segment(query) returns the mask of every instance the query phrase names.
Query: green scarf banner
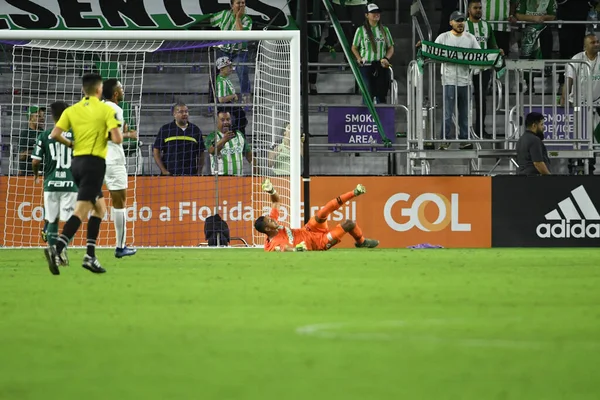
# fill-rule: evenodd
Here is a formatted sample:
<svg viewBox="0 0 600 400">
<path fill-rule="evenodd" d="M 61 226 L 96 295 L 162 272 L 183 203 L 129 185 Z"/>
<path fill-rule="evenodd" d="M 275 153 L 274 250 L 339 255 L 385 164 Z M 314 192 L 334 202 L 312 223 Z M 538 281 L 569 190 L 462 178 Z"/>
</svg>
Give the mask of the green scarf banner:
<svg viewBox="0 0 600 400">
<path fill-rule="evenodd" d="M 499 49 L 475 49 L 449 46 L 422 40 L 420 48 L 417 54 L 417 62 L 421 73 L 424 62 L 426 58 L 444 62 L 468 65 L 479 67 L 490 67 L 495 69 L 498 78 L 502 77 L 505 71 L 505 66 L 504 59 Z"/>
</svg>

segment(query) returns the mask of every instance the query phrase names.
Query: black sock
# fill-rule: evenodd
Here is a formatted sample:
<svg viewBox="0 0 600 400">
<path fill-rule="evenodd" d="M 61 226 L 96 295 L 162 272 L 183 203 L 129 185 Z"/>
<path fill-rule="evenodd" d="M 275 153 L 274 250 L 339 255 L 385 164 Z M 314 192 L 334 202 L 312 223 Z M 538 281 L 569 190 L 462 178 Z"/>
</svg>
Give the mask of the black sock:
<svg viewBox="0 0 600 400">
<path fill-rule="evenodd" d="M 72 215 L 69 219 L 65 224 L 63 228 L 62 234 L 58 237 L 56 245 L 57 252 L 60 254 L 67 246 L 76 233 L 79 228 L 81 224 L 81 220 L 76 215 Z"/>
<path fill-rule="evenodd" d="M 87 255 L 91 257 L 95 257 L 95 252 L 96 240 L 99 234 L 100 226 L 102 220 L 99 217 L 91 216 L 88 221 L 87 238 Z"/>
</svg>

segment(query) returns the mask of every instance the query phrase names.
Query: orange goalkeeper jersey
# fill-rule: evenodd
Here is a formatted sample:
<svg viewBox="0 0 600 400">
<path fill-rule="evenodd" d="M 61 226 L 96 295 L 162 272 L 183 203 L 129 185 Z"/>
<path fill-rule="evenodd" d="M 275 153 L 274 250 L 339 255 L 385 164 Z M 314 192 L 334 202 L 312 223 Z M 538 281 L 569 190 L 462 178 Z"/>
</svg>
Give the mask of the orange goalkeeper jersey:
<svg viewBox="0 0 600 400">
<path fill-rule="evenodd" d="M 278 232 L 274 237 L 266 239 L 264 247 L 266 251 L 285 251 L 286 248 L 291 247 L 293 248 L 302 242 L 304 242 L 309 250 L 318 250 L 313 235 L 304 228 L 298 229 L 293 229 L 281 226 Z M 276 208 L 272 208 L 269 216 L 274 220 L 278 220 L 279 216 L 279 210 Z"/>
</svg>

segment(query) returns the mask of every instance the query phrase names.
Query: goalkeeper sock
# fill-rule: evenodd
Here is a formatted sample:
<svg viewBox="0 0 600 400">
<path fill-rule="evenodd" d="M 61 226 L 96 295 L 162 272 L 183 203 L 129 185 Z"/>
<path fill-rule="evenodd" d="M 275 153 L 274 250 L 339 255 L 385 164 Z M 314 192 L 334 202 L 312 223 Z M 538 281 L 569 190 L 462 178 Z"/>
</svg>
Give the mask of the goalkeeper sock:
<svg viewBox="0 0 600 400">
<path fill-rule="evenodd" d="M 86 241 L 87 248 L 87 252 L 86 252 L 89 257 L 95 257 L 95 253 L 96 241 L 99 234 L 100 226 L 102 220 L 95 216 L 91 216 L 88 221 L 87 238 L 87 243 Z"/>
<path fill-rule="evenodd" d="M 58 235 L 58 223 L 50 223 L 47 226 L 46 231 L 47 233 L 48 243 L 51 247 L 57 243 Z"/>
<path fill-rule="evenodd" d="M 125 248 L 126 234 L 126 218 L 125 209 L 114 209 L 113 216 L 114 214 L 114 225 L 116 236 L 116 247 L 120 249 Z"/>
<path fill-rule="evenodd" d="M 338 209 L 346 202 L 350 200 L 355 197 L 356 197 L 353 191 L 345 193 L 334 199 L 329 201 L 329 202 L 316 213 L 316 217 L 320 219 L 325 219 L 334 211 Z"/>
<path fill-rule="evenodd" d="M 351 236 L 355 239 L 356 243 L 361 244 L 365 241 L 362 231 L 358 225 L 356 224 L 355 223 L 355 227 L 351 230 L 349 232 Z"/>
<path fill-rule="evenodd" d="M 62 233 L 59 237 L 56 244 L 56 249 L 59 254 L 66 248 L 68 244 L 74 236 L 79 228 L 81 224 L 81 220 L 76 215 L 72 215 L 69 219 L 64 225 Z"/>
</svg>

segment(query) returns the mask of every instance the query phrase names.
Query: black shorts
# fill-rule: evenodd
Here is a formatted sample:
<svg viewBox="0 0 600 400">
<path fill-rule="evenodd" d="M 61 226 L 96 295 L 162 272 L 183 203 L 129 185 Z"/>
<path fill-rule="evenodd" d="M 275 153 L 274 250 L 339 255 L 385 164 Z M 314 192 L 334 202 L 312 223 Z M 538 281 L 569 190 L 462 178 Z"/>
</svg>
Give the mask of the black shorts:
<svg viewBox="0 0 600 400">
<path fill-rule="evenodd" d="M 73 157 L 71 168 L 75 184 L 78 186 L 78 192 L 77 201 L 90 201 L 95 204 L 96 200 L 103 197 L 102 189 L 106 168 L 105 159 L 96 156 L 86 155 Z"/>
</svg>

